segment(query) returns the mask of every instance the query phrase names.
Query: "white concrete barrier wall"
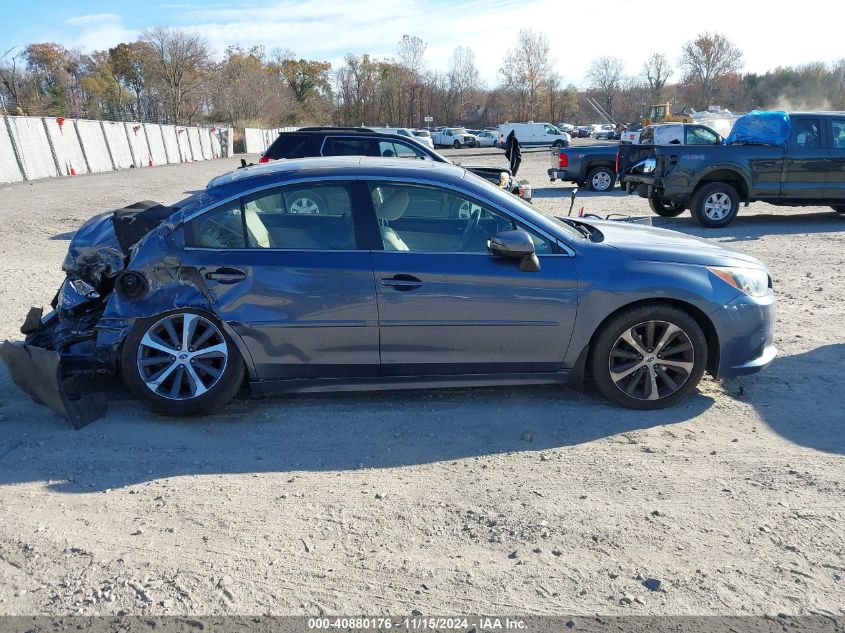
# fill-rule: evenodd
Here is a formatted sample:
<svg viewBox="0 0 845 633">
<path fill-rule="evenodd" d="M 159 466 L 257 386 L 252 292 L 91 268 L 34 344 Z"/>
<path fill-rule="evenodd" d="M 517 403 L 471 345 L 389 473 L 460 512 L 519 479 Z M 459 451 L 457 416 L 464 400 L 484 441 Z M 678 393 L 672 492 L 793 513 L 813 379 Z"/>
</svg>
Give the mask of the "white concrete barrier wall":
<svg viewBox="0 0 845 633">
<path fill-rule="evenodd" d="M 89 173 L 87 165 L 77 133 L 72 121 L 62 118 L 44 117 L 43 121 L 53 148 L 60 176 L 83 175 Z"/>
<path fill-rule="evenodd" d="M 182 162 L 176 131 L 176 127 L 172 125 L 160 125 L 167 157 L 168 164 L 178 164 Z"/>
<path fill-rule="evenodd" d="M 224 150 L 222 140 L 223 128 L 211 128 L 208 130 L 209 134 L 209 142 L 210 148 L 213 158 L 221 158 L 224 154 Z"/>
<path fill-rule="evenodd" d="M 24 175 L 29 180 L 58 176 L 58 172 L 44 124 L 42 118 L 13 116 L 8 118 L 14 143 L 18 147 L 19 155 L 23 164 Z"/>
<path fill-rule="evenodd" d="M 6 123 L 5 118 L 0 121 L 0 183 L 20 182 L 24 180 L 12 142 Z"/>
<path fill-rule="evenodd" d="M 213 154 L 211 142 L 211 133 L 209 128 L 203 127 L 198 129 L 199 140 L 202 154 L 205 160 L 210 160 L 218 157 Z"/>
<path fill-rule="evenodd" d="M 154 166 L 165 165 L 168 163 L 161 126 L 157 124 L 144 124 L 144 129 L 146 136 L 152 162 Z"/>
<path fill-rule="evenodd" d="M 193 160 L 187 128 L 183 126 L 176 126 L 176 133 L 179 150 L 179 153 L 181 162 L 192 162 Z"/>
<path fill-rule="evenodd" d="M 114 169 L 103 131 L 99 121 L 85 120 L 76 120 L 74 123 L 84 152 L 87 159 L 89 168 L 92 173 L 100 173 L 110 171 Z"/>
<path fill-rule="evenodd" d="M 131 149 L 135 167 L 149 167 L 153 166 L 152 158 L 143 124 L 137 123 L 126 123 L 125 128 L 126 136 L 128 137 L 130 149 Z"/>
<path fill-rule="evenodd" d="M 101 122 L 108 147 L 109 148 L 115 169 L 127 169 L 133 166 L 134 163 L 124 123 L 120 122 L 103 121 Z"/>
<path fill-rule="evenodd" d="M 258 128 L 244 128 L 244 134 L 245 152 L 249 154 L 261 154 L 266 150 L 266 146 L 264 144 L 264 137 L 263 130 Z"/>
<path fill-rule="evenodd" d="M 199 128 L 195 127 L 187 127 L 187 135 L 192 157 L 194 161 L 200 161 L 205 159 L 202 151 Z"/>
</svg>

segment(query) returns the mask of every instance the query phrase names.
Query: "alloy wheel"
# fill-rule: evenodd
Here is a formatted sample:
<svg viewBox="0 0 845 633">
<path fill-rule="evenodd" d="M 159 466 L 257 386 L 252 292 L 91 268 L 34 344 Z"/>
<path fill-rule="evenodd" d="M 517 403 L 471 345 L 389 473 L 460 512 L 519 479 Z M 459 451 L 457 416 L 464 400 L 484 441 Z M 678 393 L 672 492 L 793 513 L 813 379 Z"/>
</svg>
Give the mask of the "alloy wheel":
<svg viewBox="0 0 845 633">
<path fill-rule="evenodd" d="M 211 320 L 191 312 L 170 315 L 159 320 L 146 331 L 138 347 L 137 368 L 140 376 L 146 387 L 156 395 L 172 400 L 186 400 L 202 396 L 217 384 L 225 370 L 229 354 L 228 346 L 222 332 Z"/>
<path fill-rule="evenodd" d="M 707 217 L 714 221 L 720 221 L 729 215 L 732 207 L 732 203 L 728 194 L 721 192 L 714 192 L 705 200 L 704 207 L 704 212 Z"/>
<path fill-rule="evenodd" d="M 312 198 L 304 196 L 294 199 L 290 204 L 289 212 L 293 214 L 316 214 L 320 213 L 320 209 L 318 203 Z"/>
<path fill-rule="evenodd" d="M 612 182 L 610 175 L 604 171 L 600 171 L 593 176 L 592 181 L 592 186 L 594 190 L 599 191 L 605 191 L 611 186 Z"/>
<path fill-rule="evenodd" d="M 618 338 L 611 349 L 608 362 L 611 379 L 618 389 L 630 397 L 641 400 L 657 400 L 668 397 L 686 384 L 694 368 L 694 349 L 689 336 L 677 325 L 664 321 L 653 321 L 640 323 L 624 331 Z"/>
</svg>

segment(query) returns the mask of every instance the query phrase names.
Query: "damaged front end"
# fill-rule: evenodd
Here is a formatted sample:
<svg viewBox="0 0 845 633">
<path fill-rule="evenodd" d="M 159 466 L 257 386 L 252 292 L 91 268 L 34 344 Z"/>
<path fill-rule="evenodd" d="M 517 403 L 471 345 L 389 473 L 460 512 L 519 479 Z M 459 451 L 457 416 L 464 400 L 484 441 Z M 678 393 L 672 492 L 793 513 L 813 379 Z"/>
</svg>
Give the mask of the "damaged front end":
<svg viewBox="0 0 845 633">
<path fill-rule="evenodd" d="M 130 301 L 146 293 L 148 283 L 144 275 L 126 268 L 140 242 L 178 209 L 147 201 L 112 212 L 97 215 L 86 222 L 72 238 L 63 267 L 67 276 L 51 304 L 52 310 L 45 314 L 41 308 L 31 308 L 20 331 L 26 336 L 23 342 L 5 341 L 0 347 L 0 355 L 14 383 L 36 402 L 45 405 L 65 418 L 77 429 L 104 415 L 106 408 L 106 396 L 101 393 L 78 395 L 67 392 L 67 379 L 73 376 L 114 375 L 118 368 L 117 350 L 131 323 L 126 319 L 104 318 L 110 299 L 115 295 Z"/>
</svg>

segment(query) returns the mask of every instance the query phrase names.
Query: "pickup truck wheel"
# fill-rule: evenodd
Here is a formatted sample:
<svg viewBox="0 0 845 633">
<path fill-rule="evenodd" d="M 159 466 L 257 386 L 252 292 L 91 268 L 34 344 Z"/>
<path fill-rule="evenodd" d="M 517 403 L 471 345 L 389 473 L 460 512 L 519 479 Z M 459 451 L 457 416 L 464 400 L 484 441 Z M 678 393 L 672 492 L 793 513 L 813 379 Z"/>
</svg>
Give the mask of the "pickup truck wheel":
<svg viewBox="0 0 845 633">
<path fill-rule="evenodd" d="M 699 189 L 694 195 L 691 208 L 694 216 L 701 225 L 708 228 L 721 228 L 732 222 L 739 209 L 739 196 L 735 188 L 727 183 L 715 182 L 706 185 Z"/>
<path fill-rule="evenodd" d="M 460 149 L 461 147 L 461 142 L 457 140 L 455 140 L 453 144 L 454 148 L 456 149 Z"/>
<path fill-rule="evenodd" d="M 599 192 L 609 191 L 613 187 L 616 176 L 613 170 L 607 167 L 597 167 L 590 171 L 587 177 L 587 184 L 592 191 Z"/>
<path fill-rule="evenodd" d="M 553 147 L 556 148 L 560 148 L 564 146 L 564 142 L 560 140 L 558 140 L 553 143 Z"/>
<path fill-rule="evenodd" d="M 845 205 L 833 205 L 831 208 L 838 213 L 842 214 L 845 213 Z"/>
<path fill-rule="evenodd" d="M 653 196 L 649 198 L 649 205 L 653 212 L 662 217 L 676 217 L 685 211 L 686 207 L 683 203 L 677 202 L 668 202 L 664 201 L 658 196 Z"/>
<path fill-rule="evenodd" d="M 670 305 L 657 304 L 628 309 L 610 319 L 598 333 L 591 347 L 589 363 L 595 384 L 605 397 L 625 407 L 639 410 L 658 409 L 673 405 L 688 395 L 698 384 L 706 368 L 708 351 L 706 338 L 699 324 L 685 311 Z"/>
</svg>

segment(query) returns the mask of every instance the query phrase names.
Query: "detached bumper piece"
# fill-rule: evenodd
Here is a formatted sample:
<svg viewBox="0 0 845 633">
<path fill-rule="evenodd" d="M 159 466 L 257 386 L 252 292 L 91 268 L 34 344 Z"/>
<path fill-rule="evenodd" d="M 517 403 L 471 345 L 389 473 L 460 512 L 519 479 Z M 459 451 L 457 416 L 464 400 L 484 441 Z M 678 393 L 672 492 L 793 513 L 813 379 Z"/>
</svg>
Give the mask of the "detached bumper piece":
<svg viewBox="0 0 845 633">
<path fill-rule="evenodd" d="M 45 405 L 66 419 L 77 430 L 105 415 L 107 407 L 106 394 L 98 393 L 82 396 L 69 395 L 64 389 L 61 367 L 61 357 L 59 353 L 34 346 L 6 341 L 0 347 L 0 357 L 5 365 L 14 383 L 37 403 Z"/>
</svg>

